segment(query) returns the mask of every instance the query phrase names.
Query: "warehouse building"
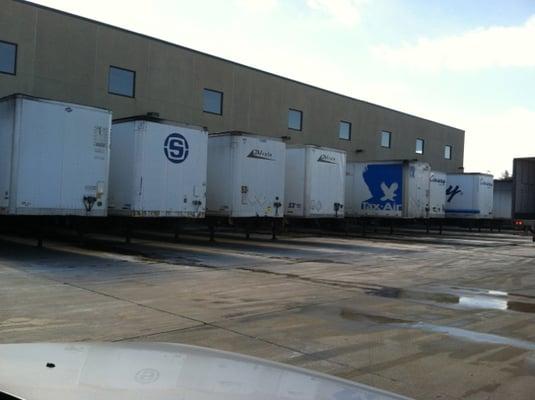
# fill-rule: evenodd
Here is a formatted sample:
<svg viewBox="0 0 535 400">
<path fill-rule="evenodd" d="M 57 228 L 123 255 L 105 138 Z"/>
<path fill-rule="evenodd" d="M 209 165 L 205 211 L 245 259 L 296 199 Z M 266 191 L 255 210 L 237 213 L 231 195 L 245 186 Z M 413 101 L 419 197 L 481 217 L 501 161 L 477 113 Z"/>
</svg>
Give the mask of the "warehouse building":
<svg viewBox="0 0 535 400">
<path fill-rule="evenodd" d="M 458 172 L 463 169 L 464 131 L 438 123 L 342 95 L 160 40 L 21 0 L 0 0 L 0 97 L 16 93 L 106 108 L 113 111 L 114 119 L 155 112 L 163 118 L 204 126 L 212 132 L 236 130 L 283 138 L 290 144 L 314 144 L 346 150 L 348 161 L 362 161 L 404 159 L 428 161 L 434 169 L 450 172 Z"/>
</svg>

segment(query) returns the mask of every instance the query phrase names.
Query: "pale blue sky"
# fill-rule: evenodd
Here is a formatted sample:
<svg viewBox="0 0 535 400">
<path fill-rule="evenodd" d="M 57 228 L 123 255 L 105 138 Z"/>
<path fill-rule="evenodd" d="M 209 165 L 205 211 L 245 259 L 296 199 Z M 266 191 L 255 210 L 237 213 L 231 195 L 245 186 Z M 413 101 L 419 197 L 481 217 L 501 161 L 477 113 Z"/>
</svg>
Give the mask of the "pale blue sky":
<svg viewBox="0 0 535 400">
<path fill-rule="evenodd" d="M 535 156 L 535 0 L 207 0 L 186 1 L 170 0 L 37 0 L 36 2 L 160 38 L 335 91 L 461 128 L 466 130 L 465 166 L 468 171 L 489 171 L 498 174 L 511 167 L 511 159 L 516 156 Z"/>
</svg>

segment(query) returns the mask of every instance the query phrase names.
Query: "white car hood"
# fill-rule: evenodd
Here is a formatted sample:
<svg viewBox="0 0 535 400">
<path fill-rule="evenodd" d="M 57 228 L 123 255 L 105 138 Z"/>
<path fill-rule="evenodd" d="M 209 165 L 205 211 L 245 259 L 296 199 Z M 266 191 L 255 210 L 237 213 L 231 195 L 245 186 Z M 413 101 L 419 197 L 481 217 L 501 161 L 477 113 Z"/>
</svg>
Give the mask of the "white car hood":
<svg viewBox="0 0 535 400">
<path fill-rule="evenodd" d="M 70 344 L 24 344 L 0 345 L 0 391 L 25 400 L 129 400 L 134 399 L 153 400 L 353 400 L 388 400 L 405 398 L 352 382 L 289 366 L 231 353 L 184 345 L 157 343 L 127 343 L 103 344 L 74 343 Z"/>
</svg>

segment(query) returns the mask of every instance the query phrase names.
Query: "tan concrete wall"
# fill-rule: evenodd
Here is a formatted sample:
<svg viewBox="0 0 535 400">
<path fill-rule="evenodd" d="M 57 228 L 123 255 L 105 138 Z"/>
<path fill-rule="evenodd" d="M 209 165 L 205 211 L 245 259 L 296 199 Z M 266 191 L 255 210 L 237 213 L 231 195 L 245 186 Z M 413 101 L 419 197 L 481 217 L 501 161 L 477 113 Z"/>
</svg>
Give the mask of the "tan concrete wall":
<svg viewBox="0 0 535 400">
<path fill-rule="evenodd" d="M 239 130 L 277 137 L 290 136 L 289 144 L 316 144 L 347 150 L 349 160 L 418 159 L 429 162 L 434 169 L 456 173 L 463 165 L 464 131 L 319 89 L 147 37 L 15 0 L 0 0 L 0 40 L 18 43 L 17 76 L 0 74 L 0 97 L 19 92 L 37 96 L 112 109 L 115 119 L 155 111 L 163 118 L 205 126 L 211 131 Z M 112 95 L 107 92 L 108 69 L 110 64 L 136 71 L 136 98 L 130 98 Z M 208 114 L 202 111 L 202 88 L 210 88 L 224 92 L 223 116 Z M 287 129 L 288 107 L 303 110 L 303 132 L 298 132 Z M 338 140 L 338 125 L 340 120 L 352 122 L 352 141 Z M 392 149 L 384 149 L 379 146 L 380 130 L 392 131 Z M 425 139 L 425 152 L 424 156 L 415 154 L 415 138 Z M 444 160 L 444 145 L 453 145 L 453 160 Z M 364 151 L 357 154 L 356 148 Z"/>
</svg>

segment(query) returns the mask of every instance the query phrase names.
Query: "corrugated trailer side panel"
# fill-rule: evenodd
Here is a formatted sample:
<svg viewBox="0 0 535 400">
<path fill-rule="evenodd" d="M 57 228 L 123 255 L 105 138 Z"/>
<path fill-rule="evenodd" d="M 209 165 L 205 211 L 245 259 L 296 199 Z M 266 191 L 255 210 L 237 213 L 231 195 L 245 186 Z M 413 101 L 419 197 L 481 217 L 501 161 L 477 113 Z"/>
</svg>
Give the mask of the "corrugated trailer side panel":
<svg viewBox="0 0 535 400">
<path fill-rule="evenodd" d="M 493 218 L 493 210 L 494 180 L 493 176 L 487 175 L 481 175 L 475 183 L 477 186 L 478 202 L 480 206 L 481 214 L 482 218 Z"/>
<path fill-rule="evenodd" d="M 184 173 L 181 174 L 182 179 L 179 184 L 183 185 L 186 190 L 181 196 L 181 204 L 183 213 L 189 217 L 204 218 L 206 211 L 207 162 L 208 132 L 204 127 L 201 131 L 192 127 L 181 129 L 182 134 L 189 140 L 190 155 L 182 164 Z M 175 184 L 170 174 L 168 180 L 168 186 L 172 188 Z"/>
<path fill-rule="evenodd" d="M 344 202 L 345 214 L 347 216 L 351 216 L 355 215 L 354 205 L 352 197 L 352 193 L 355 189 L 355 181 L 354 177 L 355 171 L 354 163 L 348 162 L 346 165 L 345 190 L 345 198 Z"/>
<path fill-rule="evenodd" d="M 138 196 L 139 188 L 135 188 L 134 182 L 139 182 L 139 167 L 135 161 L 136 149 L 136 138 L 139 134 L 137 131 L 137 126 L 135 121 L 131 121 L 126 123 L 112 125 L 111 144 L 110 171 L 110 195 L 109 206 L 110 214 L 115 215 L 131 215 L 131 210 L 137 206 L 133 200 L 137 200 Z"/>
<path fill-rule="evenodd" d="M 229 136 L 210 136 L 208 140 L 208 161 L 207 184 L 207 214 L 217 216 L 229 216 L 232 214 L 233 200 L 232 192 L 235 185 L 234 166 L 231 150 L 231 142 L 232 138 Z"/>
<path fill-rule="evenodd" d="M 14 118 L 14 100 L 13 99 L 0 102 L 0 214 L 5 214 L 8 212 L 9 202 L 11 195 L 11 172 L 13 157 Z"/>
<path fill-rule="evenodd" d="M 430 194 L 430 177 L 431 169 L 429 164 L 421 162 L 411 162 L 404 165 L 404 171 L 407 181 L 405 195 L 404 217 L 411 218 L 420 219 L 428 217 Z"/>
<path fill-rule="evenodd" d="M 493 218 L 498 219 L 510 220 L 512 218 L 512 214 L 513 180 L 494 180 L 493 213 Z"/>
<path fill-rule="evenodd" d="M 430 195 L 429 218 L 444 218 L 445 216 L 446 191 L 447 177 L 446 173 L 436 171 L 432 171 L 430 177 Z"/>
<path fill-rule="evenodd" d="M 535 158 L 519 158 L 514 160 L 513 167 L 513 219 L 535 221 Z"/>
<path fill-rule="evenodd" d="M 287 148 L 286 166 L 285 189 L 285 200 L 286 204 L 285 209 L 285 214 L 292 217 L 305 217 L 305 182 L 306 178 L 305 169 L 305 160 L 306 154 L 302 149 L 296 148 Z"/>
</svg>

